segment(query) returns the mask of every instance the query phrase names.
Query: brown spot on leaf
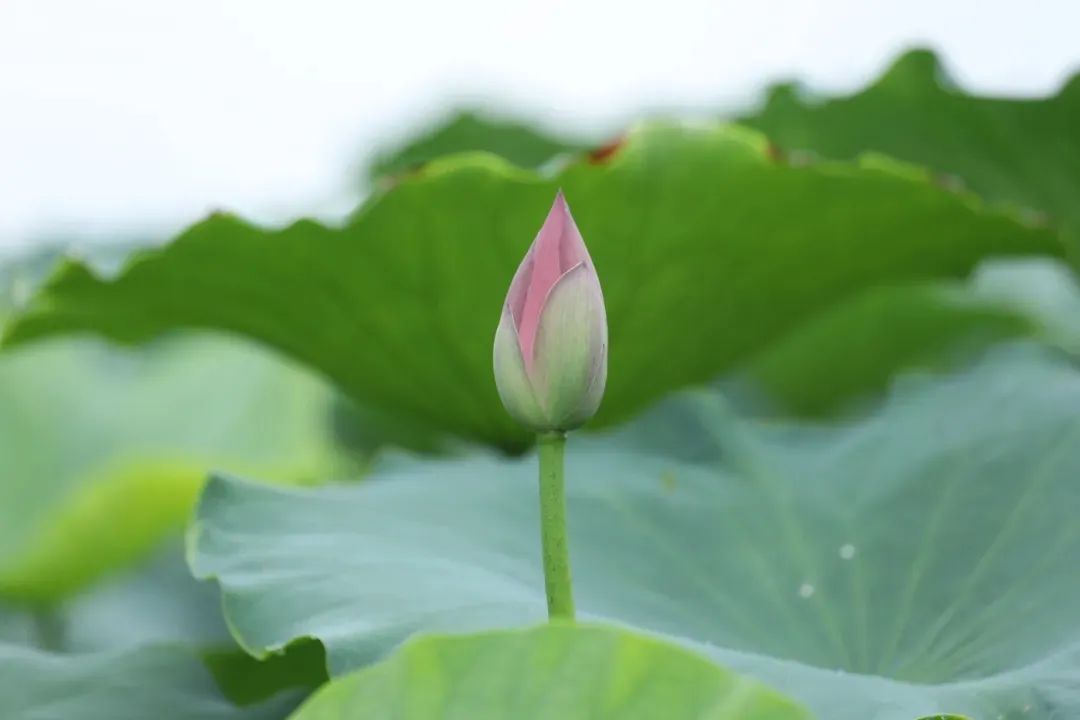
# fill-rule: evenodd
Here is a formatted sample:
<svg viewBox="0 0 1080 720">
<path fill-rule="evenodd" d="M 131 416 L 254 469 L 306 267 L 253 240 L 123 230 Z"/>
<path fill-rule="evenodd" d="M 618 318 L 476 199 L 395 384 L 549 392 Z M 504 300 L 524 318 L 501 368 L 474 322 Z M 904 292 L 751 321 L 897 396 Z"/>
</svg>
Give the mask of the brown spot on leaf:
<svg viewBox="0 0 1080 720">
<path fill-rule="evenodd" d="M 625 135 L 620 135 L 612 140 L 594 149 L 587 154 L 588 161 L 592 164 L 602 164 L 609 161 L 622 148 L 626 141 Z"/>
</svg>

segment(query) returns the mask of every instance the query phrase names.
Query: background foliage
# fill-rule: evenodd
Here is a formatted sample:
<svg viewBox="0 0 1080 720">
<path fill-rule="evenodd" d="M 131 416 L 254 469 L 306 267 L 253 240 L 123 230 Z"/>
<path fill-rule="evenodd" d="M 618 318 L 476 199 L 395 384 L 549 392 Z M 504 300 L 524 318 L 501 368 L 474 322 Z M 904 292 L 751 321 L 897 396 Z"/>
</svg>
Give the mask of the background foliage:
<svg viewBox="0 0 1080 720">
<path fill-rule="evenodd" d="M 1080 229 L 1080 82 L 1075 77 L 1054 97 L 1024 100 L 973 97 L 951 83 L 932 54 L 916 50 L 850 98 L 813 98 L 792 84 L 773 88 L 761 109 L 702 124 L 650 120 L 614 139 L 579 138 L 468 110 L 380 155 L 369 171 L 372 195 L 341 227 L 302 220 L 282 229 L 262 229 L 233 216 L 212 215 L 161 247 L 104 246 L 79 261 L 49 253 L 0 261 L 0 716 L 7 718 L 247 718 L 608 717 L 781 720 L 804 718 L 908 720 L 950 711 L 976 718 L 1068 717 L 1080 712 L 1080 625 L 1069 611 L 1080 599 L 1070 561 L 1077 556 L 1080 295 L 1073 272 Z M 584 626 L 544 626 L 532 479 L 530 441 L 501 410 L 490 374 L 491 338 L 508 281 L 558 188 L 565 190 L 604 284 L 611 325 L 611 378 L 600 416 L 570 451 L 571 543 Z"/>
</svg>

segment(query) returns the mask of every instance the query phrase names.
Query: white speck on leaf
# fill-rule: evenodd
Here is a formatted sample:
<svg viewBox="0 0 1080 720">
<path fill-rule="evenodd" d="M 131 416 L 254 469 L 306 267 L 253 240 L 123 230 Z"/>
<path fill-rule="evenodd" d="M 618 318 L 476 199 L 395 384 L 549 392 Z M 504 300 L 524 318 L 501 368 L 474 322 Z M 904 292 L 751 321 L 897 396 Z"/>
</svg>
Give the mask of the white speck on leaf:
<svg viewBox="0 0 1080 720">
<path fill-rule="evenodd" d="M 856 553 L 856 547 L 852 544 L 848 543 L 843 545 L 839 548 L 839 557 L 844 560 L 849 560 L 853 559 Z"/>
<path fill-rule="evenodd" d="M 814 586 L 809 583 L 804 583 L 799 587 L 798 592 L 799 596 L 805 599 L 809 598 L 814 595 L 815 590 Z"/>
</svg>

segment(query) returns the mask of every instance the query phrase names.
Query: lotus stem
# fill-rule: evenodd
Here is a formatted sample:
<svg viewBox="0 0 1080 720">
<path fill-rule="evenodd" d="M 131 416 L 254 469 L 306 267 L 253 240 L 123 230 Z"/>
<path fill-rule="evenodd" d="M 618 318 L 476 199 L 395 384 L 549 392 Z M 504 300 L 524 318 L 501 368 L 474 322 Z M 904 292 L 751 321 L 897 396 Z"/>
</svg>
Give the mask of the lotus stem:
<svg viewBox="0 0 1080 720">
<path fill-rule="evenodd" d="M 564 467 L 565 433 L 546 433 L 539 435 L 539 483 L 541 530 L 544 577 L 549 618 L 574 619 L 574 606 L 567 537 Z"/>
</svg>

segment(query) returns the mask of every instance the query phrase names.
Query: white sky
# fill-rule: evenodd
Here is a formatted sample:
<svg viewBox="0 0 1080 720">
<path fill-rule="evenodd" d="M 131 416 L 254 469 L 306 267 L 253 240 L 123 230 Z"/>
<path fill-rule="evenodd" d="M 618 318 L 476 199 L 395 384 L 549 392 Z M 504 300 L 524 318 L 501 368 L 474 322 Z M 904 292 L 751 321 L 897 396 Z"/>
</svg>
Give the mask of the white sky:
<svg viewBox="0 0 1080 720">
<path fill-rule="evenodd" d="M 215 208 L 229 209 L 265 222 L 281 222 L 304 213 L 331 217 L 349 210 L 358 198 L 359 161 L 376 143 L 401 136 L 462 98 L 481 98 L 567 128 L 613 129 L 644 109 L 710 109 L 751 102 L 767 81 L 797 76 L 822 90 L 851 90 L 869 80 L 901 49 L 915 42 L 938 48 L 958 81 L 980 91 L 1026 95 L 1051 92 L 1080 64 L 1080 0 L 737 0 L 590 1 L 584 0 L 378 0 L 184 0 L 0 0 L 0 249 L 22 246 L 45 237 L 122 237 L 139 230 L 163 237 Z"/>
</svg>

